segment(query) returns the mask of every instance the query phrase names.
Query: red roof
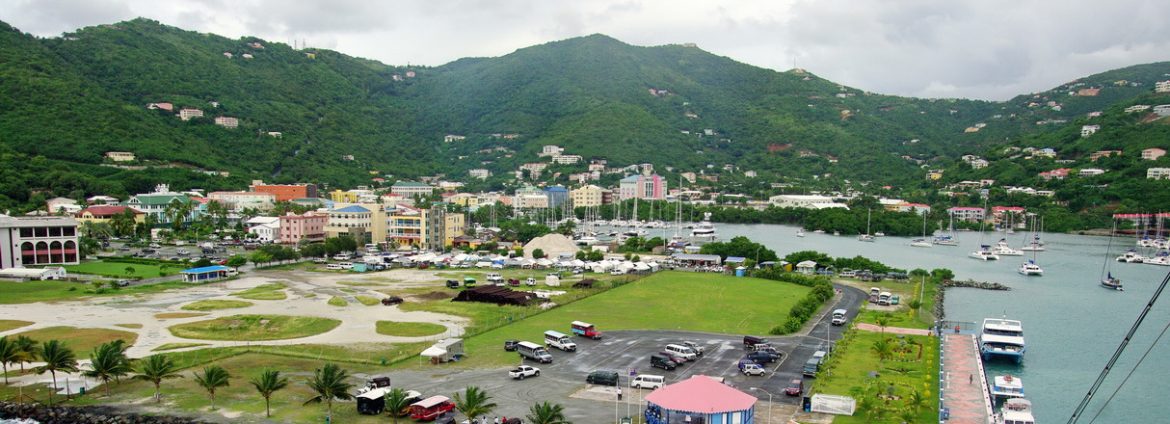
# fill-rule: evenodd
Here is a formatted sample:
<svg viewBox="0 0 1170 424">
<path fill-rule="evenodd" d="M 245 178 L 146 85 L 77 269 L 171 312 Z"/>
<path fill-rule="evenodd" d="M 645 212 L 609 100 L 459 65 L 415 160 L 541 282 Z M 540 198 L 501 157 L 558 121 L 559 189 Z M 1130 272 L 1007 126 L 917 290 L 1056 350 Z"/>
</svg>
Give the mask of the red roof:
<svg viewBox="0 0 1170 424">
<path fill-rule="evenodd" d="M 145 213 L 126 206 L 106 205 L 94 205 L 96 206 L 91 206 L 79 212 L 79 215 L 88 212 L 93 216 L 98 218 L 111 217 L 115 215 L 123 213 L 124 210 L 128 209 L 132 210 L 135 215 Z"/>
<path fill-rule="evenodd" d="M 754 407 L 757 399 L 752 396 L 726 385 L 706 376 L 694 376 L 687 380 L 659 388 L 645 397 L 646 401 L 669 410 L 703 414 L 708 414 L 749 410 Z"/>
</svg>

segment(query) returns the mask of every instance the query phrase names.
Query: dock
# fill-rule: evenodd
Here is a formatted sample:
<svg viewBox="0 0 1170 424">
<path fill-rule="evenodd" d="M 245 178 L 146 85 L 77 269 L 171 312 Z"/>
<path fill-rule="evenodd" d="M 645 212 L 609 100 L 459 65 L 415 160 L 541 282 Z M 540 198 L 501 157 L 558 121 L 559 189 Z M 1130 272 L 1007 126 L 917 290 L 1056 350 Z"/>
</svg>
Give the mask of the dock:
<svg viewBox="0 0 1170 424">
<path fill-rule="evenodd" d="M 976 338 L 970 334 L 948 334 L 944 332 L 941 336 L 940 391 L 940 422 L 960 424 L 989 424 L 992 416 L 992 405 L 981 356 Z"/>
</svg>

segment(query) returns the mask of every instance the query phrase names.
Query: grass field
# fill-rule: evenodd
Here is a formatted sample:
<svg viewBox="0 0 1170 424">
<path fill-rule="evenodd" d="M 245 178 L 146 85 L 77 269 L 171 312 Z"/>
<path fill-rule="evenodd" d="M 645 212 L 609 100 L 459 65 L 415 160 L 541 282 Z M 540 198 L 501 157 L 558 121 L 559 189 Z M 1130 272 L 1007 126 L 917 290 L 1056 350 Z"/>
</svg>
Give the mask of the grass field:
<svg viewBox="0 0 1170 424">
<path fill-rule="evenodd" d="M 415 322 L 376 321 L 376 328 L 377 333 L 391 336 L 418 337 L 435 335 L 440 334 L 446 331 L 446 327 L 438 324 Z"/>
<path fill-rule="evenodd" d="M 938 289 L 936 282 L 929 278 L 925 279 L 925 288 L 920 279 L 912 278 L 908 283 L 887 282 L 878 283 L 881 288 L 901 297 L 901 303 L 896 311 L 882 311 L 863 309 L 854 321 L 877 324 L 880 317 L 886 317 L 888 327 L 897 327 L 925 329 L 934 326 L 934 318 L 931 312 L 934 304 L 934 297 Z M 913 311 L 909 306 L 912 300 L 917 299 L 921 292 L 923 297 L 921 307 Z M 867 291 L 866 283 L 848 283 L 853 286 Z"/>
<path fill-rule="evenodd" d="M 0 331 L 6 331 L 26 326 L 33 324 L 33 322 L 24 321 L 18 320 L 0 320 Z"/>
<path fill-rule="evenodd" d="M 464 347 L 469 356 L 459 365 L 471 367 L 503 365 L 514 362 L 514 353 L 506 352 L 499 348 L 506 339 L 539 340 L 544 331 L 552 329 L 567 332 L 570 321 L 577 320 L 590 322 L 603 332 L 609 330 L 679 330 L 731 334 L 764 334 L 787 318 L 788 312 L 810 289 L 799 285 L 768 280 L 682 272 L 663 272 L 536 315 L 532 307 L 526 308 L 475 303 L 439 301 L 409 307 L 472 317 L 476 325 L 483 325 L 482 320 L 500 319 L 506 321 L 510 316 L 514 322 L 467 339 Z"/>
<path fill-rule="evenodd" d="M 193 347 L 202 346 L 206 346 L 206 343 L 166 343 L 159 346 L 151 350 L 156 352 L 163 351 Z"/>
<path fill-rule="evenodd" d="M 252 302 L 237 300 L 214 299 L 210 300 L 202 300 L 186 304 L 180 308 L 184 310 L 199 311 L 204 311 L 228 309 L 241 308 L 252 306 Z"/>
<path fill-rule="evenodd" d="M 80 265 L 65 265 L 66 270 L 70 273 L 86 274 L 97 275 L 116 278 L 152 278 L 164 276 L 162 272 L 163 268 L 158 265 L 146 264 L 135 264 L 115 262 L 94 261 L 78 264 Z M 173 275 L 184 268 L 178 265 L 165 265 L 167 275 Z M 127 274 L 127 268 L 133 268 L 133 272 Z"/>
<path fill-rule="evenodd" d="M 853 416 L 836 416 L 833 423 L 878 423 L 933 422 L 937 420 L 938 402 L 938 374 L 939 370 L 937 344 L 934 338 L 923 336 L 898 336 L 853 330 L 848 332 L 843 342 L 838 342 L 836 352 L 819 374 L 814 382 L 813 391 L 818 393 L 852 396 L 858 400 L 857 411 Z M 884 338 L 889 339 L 895 348 L 892 357 L 882 362 L 873 347 L 875 342 Z M 916 411 L 908 405 L 916 390 L 924 399 Z M 878 378 L 870 377 L 870 372 L 878 372 Z"/>
<path fill-rule="evenodd" d="M 209 315 L 205 313 L 189 312 L 169 312 L 167 313 L 159 313 L 154 315 L 155 318 L 160 319 L 174 319 L 195 317 Z"/>
<path fill-rule="evenodd" d="M 91 297 L 144 294 L 155 293 L 167 290 L 190 287 L 191 284 L 180 282 L 167 282 L 143 285 L 137 285 L 124 288 L 112 289 L 103 289 L 96 293 L 90 285 L 82 283 L 58 281 L 29 281 L 17 283 L 0 284 L 0 304 L 12 304 L 76 300 Z"/>
<path fill-rule="evenodd" d="M 378 305 L 381 303 L 381 299 L 370 296 L 358 295 L 353 297 L 357 300 L 362 304 L 366 306 L 371 306 Z"/>
<path fill-rule="evenodd" d="M 82 328 L 62 326 L 43 328 L 19 333 L 11 337 L 25 335 L 39 342 L 54 340 L 59 340 L 68 347 L 72 349 L 78 358 L 87 358 L 90 351 L 95 347 L 107 342 L 119 339 L 125 340 L 128 345 L 133 345 L 137 338 L 137 334 L 129 332 L 108 329 L 94 328 Z"/>
<path fill-rule="evenodd" d="M 258 286 L 234 294 L 234 296 L 251 300 L 283 300 L 287 297 L 284 291 L 285 287 L 282 283 L 272 283 Z"/>
<path fill-rule="evenodd" d="M 348 302 L 343 298 L 339 296 L 332 296 L 327 302 L 327 304 L 332 306 L 343 307 L 348 306 Z"/>
<path fill-rule="evenodd" d="M 341 324 L 339 320 L 315 317 L 272 315 L 235 315 L 232 316 L 177 325 L 168 328 L 174 336 L 190 339 L 248 341 L 292 339 L 320 334 L 331 330 Z"/>
<path fill-rule="evenodd" d="M 125 323 L 123 324 L 115 324 L 116 326 L 124 328 L 133 329 L 139 329 L 143 328 L 143 324 L 137 323 Z"/>
</svg>

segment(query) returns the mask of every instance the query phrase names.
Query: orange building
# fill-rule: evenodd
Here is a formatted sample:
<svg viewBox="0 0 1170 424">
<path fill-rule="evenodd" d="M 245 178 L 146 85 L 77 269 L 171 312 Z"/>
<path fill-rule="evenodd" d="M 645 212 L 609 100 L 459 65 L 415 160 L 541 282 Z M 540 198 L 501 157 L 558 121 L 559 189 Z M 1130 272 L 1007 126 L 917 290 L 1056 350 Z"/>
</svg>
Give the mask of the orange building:
<svg viewBox="0 0 1170 424">
<path fill-rule="evenodd" d="M 285 201 L 290 201 L 295 199 L 310 198 L 317 198 L 317 187 L 313 184 L 265 184 L 259 180 L 255 180 L 250 187 L 250 191 L 256 192 L 274 194 L 276 202 Z"/>
</svg>

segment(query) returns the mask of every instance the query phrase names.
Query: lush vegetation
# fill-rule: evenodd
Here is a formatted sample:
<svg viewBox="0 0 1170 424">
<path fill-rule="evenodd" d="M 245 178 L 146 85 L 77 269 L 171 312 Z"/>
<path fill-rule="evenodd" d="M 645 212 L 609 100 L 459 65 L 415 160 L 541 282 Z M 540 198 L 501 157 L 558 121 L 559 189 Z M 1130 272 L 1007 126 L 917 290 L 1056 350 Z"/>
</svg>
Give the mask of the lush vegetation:
<svg viewBox="0 0 1170 424">
<path fill-rule="evenodd" d="M 76 351 L 88 351 L 104 343 L 121 340 L 131 346 L 137 339 L 137 333 L 99 328 L 82 328 L 63 326 L 56 326 L 37 329 L 18 333 L 14 337 L 24 336 L 36 340 L 61 340 L 65 346 Z"/>
<path fill-rule="evenodd" d="M 816 393 L 852 396 L 857 400 L 857 411 L 851 416 L 836 416 L 833 422 L 856 423 L 887 423 L 932 422 L 937 420 L 938 402 L 938 344 L 933 338 L 924 336 L 898 336 L 853 330 L 848 332 L 835 346 L 834 352 L 818 374 L 812 390 Z"/>
<path fill-rule="evenodd" d="M 287 297 L 284 291 L 286 285 L 279 283 L 271 283 L 254 287 L 234 294 L 234 296 L 251 300 L 282 300 Z"/>
<path fill-rule="evenodd" d="M 172 326 L 168 329 L 177 337 L 206 340 L 232 340 L 237 341 L 294 339 L 324 333 L 337 327 L 342 321 L 332 319 L 313 317 L 270 315 L 235 315 L 210 320 L 200 321 Z"/>
<path fill-rule="evenodd" d="M 414 337 L 431 336 L 441 334 L 446 331 L 446 327 L 438 324 L 419 322 L 376 321 L 376 332 L 385 335 L 407 337 Z"/>
</svg>

